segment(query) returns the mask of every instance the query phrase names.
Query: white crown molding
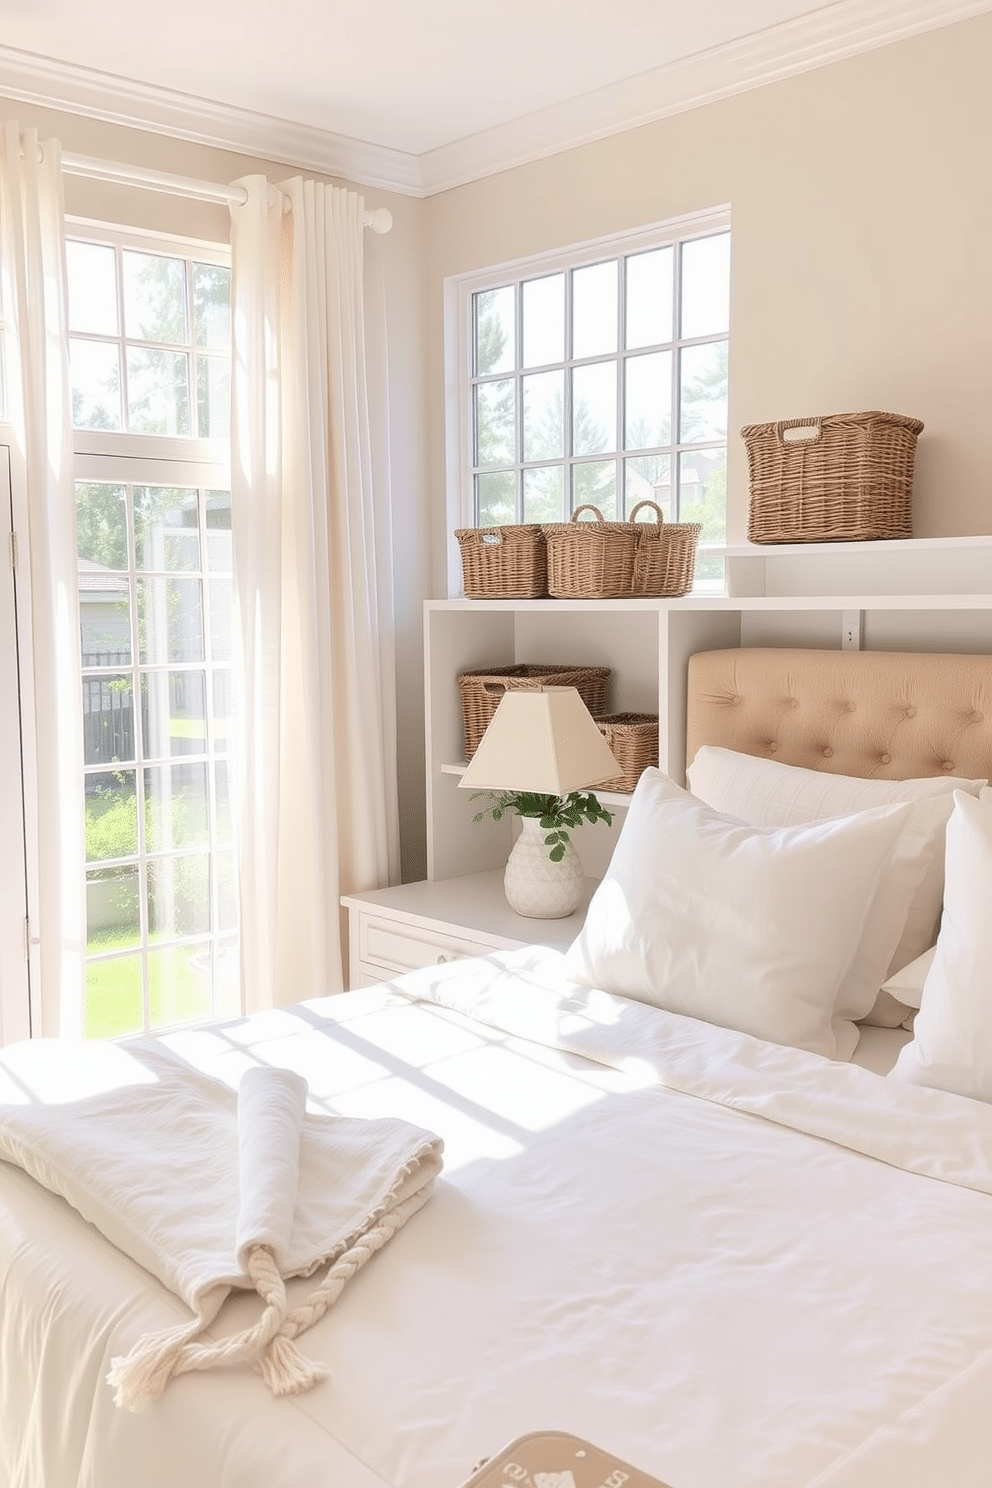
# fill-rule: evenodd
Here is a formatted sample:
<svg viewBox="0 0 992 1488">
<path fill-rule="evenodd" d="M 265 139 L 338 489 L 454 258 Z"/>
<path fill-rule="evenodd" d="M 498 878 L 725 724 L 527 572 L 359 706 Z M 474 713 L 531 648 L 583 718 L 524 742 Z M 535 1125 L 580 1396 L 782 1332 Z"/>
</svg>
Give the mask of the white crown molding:
<svg viewBox="0 0 992 1488">
<path fill-rule="evenodd" d="M 418 157 L 408 153 L 382 147 L 308 126 L 65 63 L 0 45 L 0 94 L 10 98 L 258 158 L 346 179 L 350 182 L 416 196 L 423 195 Z"/>
<path fill-rule="evenodd" d="M 684 111 L 992 10 L 992 0 L 965 0 L 959 4 L 941 0 L 842 0 L 821 10 L 641 74 L 420 155 L 423 191 L 426 196 Z"/>
<path fill-rule="evenodd" d="M 0 93 L 11 98 L 342 178 L 363 186 L 423 197 L 890 43 L 991 11 L 992 0 L 838 0 L 805 16 L 651 70 L 417 156 L 303 125 L 0 46 Z"/>
</svg>

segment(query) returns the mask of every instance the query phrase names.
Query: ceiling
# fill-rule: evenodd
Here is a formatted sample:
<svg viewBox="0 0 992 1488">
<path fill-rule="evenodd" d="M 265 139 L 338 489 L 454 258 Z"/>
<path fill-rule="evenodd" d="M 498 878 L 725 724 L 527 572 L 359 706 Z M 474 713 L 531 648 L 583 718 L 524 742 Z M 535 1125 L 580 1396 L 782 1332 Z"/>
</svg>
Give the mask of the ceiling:
<svg viewBox="0 0 992 1488">
<path fill-rule="evenodd" d="M 445 0 L 168 0 L 0 0 L 0 92 L 279 159 L 420 195 L 717 97 L 990 9 L 992 0 L 839 0 L 612 0 L 503 0 L 483 5 Z"/>
</svg>

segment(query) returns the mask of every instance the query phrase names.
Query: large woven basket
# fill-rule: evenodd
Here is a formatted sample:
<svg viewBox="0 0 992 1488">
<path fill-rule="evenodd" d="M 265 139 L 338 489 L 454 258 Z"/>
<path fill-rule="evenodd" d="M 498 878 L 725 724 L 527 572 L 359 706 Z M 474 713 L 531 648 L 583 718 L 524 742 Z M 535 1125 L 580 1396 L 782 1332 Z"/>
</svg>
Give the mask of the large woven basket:
<svg viewBox="0 0 992 1488">
<path fill-rule="evenodd" d="M 465 595 L 469 598 L 533 598 L 547 596 L 547 555 L 545 535 L 539 523 L 478 528 L 456 529 L 455 535 L 460 547 Z"/>
<path fill-rule="evenodd" d="M 659 744 L 659 719 L 657 714 L 627 712 L 596 717 L 595 722 L 622 769 L 620 776 L 601 783 L 595 788 L 619 792 L 633 792 L 643 771 L 650 766 L 658 766 Z"/>
<path fill-rule="evenodd" d="M 548 556 L 548 593 L 556 598 L 587 598 L 672 597 L 684 594 L 692 587 L 696 547 L 701 527 L 697 524 L 666 524 L 661 508 L 651 501 L 638 502 L 625 522 L 606 521 L 596 506 L 578 506 L 569 523 L 545 524 Z M 652 508 L 658 519 L 653 523 L 636 521 L 636 514 L 644 507 Z M 581 512 L 594 512 L 594 522 L 579 522 Z"/>
<path fill-rule="evenodd" d="M 758 543 L 794 543 L 824 541 L 858 541 L 912 537 L 912 491 L 916 441 L 924 425 L 919 419 L 877 411 L 868 411 L 744 426 L 741 432 L 746 445 L 750 474 L 749 540 Z M 786 438 L 789 429 L 809 430 L 805 437 Z"/>
<path fill-rule="evenodd" d="M 463 672 L 458 675 L 458 684 L 461 696 L 465 739 L 466 761 L 471 759 L 505 692 L 509 690 L 535 690 L 544 686 L 575 687 L 592 715 L 607 713 L 607 697 L 611 668 L 603 666 L 578 666 L 535 664 L 517 664 L 504 667 L 493 667 Z"/>
</svg>

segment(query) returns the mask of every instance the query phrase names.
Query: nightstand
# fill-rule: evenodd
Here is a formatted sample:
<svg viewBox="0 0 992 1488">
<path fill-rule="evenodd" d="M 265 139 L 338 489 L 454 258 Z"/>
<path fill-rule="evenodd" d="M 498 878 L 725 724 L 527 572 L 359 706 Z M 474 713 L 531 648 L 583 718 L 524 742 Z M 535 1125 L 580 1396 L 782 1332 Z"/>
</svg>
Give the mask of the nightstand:
<svg viewBox="0 0 992 1488">
<path fill-rule="evenodd" d="M 564 951 L 579 932 L 597 880 L 587 879 L 585 897 L 578 911 L 566 918 L 549 920 L 531 919 L 517 915 L 505 901 L 502 869 L 442 880 L 426 881 L 342 897 L 341 902 L 349 914 L 349 985 L 353 988 L 371 985 L 421 967 L 527 945 L 547 945 Z"/>
</svg>

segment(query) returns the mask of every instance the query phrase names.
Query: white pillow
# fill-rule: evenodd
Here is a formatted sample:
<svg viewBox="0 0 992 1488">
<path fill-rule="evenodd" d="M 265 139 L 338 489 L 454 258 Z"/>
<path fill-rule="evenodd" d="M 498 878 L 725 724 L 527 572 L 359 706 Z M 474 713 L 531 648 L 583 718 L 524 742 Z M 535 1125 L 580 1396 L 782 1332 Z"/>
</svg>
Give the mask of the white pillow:
<svg viewBox="0 0 992 1488">
<path fill-rule="evenodd" d="M 782 826 L 840 816 L 883 805 L 908 802 L 915 804 L 893 868 L 919 853 L 924 859 L 922 878 L 909 905 L 905 922 L 886 971 L 890 975 L 932 946 L 936 938 L 943 891 L 943 839 L 955 789 L 976 796 L 989 782 L 939 776 L 902 781 L 872 780 L 809 770 L 712 746 L 701 747 L 687 773 L 693 793 L 711 805 L 757 826 Z"/>
<path fill-rule="evenodd" d="M 943 917 L 932 963 L 925 981 L 912 1041 L 902 1050 L 891 1075 L 912 1082 L 992 1102 L 992 840 L 992 805 L 958 792 L 946 835 L 945 888 Z"/>
<path fill-rule="evenodd" d="M 889 993 L 900 1002 L 912 1010 L 920 1007 L 923 987 L 933 962 L 937 946 L 932 946 L 926 951 L 906 966 L 890 976 L 883 985 L 882 990 Z"/>
<path fill-rule="evenodd" d="M 607 874 L 592 899 L 584 927 L 566 955 L 568 974 L 575 980 L 764 1038 L 846 1060 L 857 1043 L 858 1029 L 837 1007 L 839 993 L 861 953 L 864 928 L 873 914 L 879 885 L 911 811 L 907 805 L 881 808 L 850 817 L 775 829 L 755 828 L 706 806 L 654 768 L 640 777 Z M 878 989 L 892 948 L 869 939 L 862 978 Z"/>
</svg>

